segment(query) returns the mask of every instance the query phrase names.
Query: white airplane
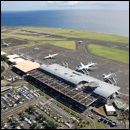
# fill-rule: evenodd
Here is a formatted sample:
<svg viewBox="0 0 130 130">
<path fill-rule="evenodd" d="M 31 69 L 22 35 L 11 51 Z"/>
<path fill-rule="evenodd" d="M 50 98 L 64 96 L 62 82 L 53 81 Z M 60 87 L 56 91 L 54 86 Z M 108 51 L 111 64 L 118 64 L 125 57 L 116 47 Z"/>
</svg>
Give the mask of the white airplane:
<svg viewBox="0 0 130 130">
<path fill-rule="evenodd" d="M 5 43 L 4 40 L 2 46 L 6 46 L 6 47 L 10 45 L 12 43 Z"/>
<path fill-rule="evenodd" d="M 84 64 L 80 62 L 81 66 L 79 66 L 78 70 L 84 70 L 82 69 L 91 70 L 97 68 L 94 66 L 98 63 L 94 63 L 94 61 L 91 62 L 87 64 L 89 65 L 84 65 Z"/>
<path fill-rule="evenodd" d="M 117 76 L 113 73 L 111 71 L 110 74 L 107 75 L 103 74 L 103 80 L 106 82 L 108 82 L 114 85 L 117 85 L 117 81 L 116 83 L 117 78 L 116 80 L 113 76 Z"/>
<path fill-rule="evenodd" d="M 50 53 L 48 56 L 44 57 L 45 59 L 52 58 L 58 55 L 59 54 L 58 51 L 56 53 L 51 55 Z"/>
<path fill-rule="evenodd" d="M 82 43 L 82 41 L 78 41 L 78 43 Z"/>
<path fill-rule="evenodd" d="M 112 78 L 113 75 L 117 76 L 113 73 L 111 71 L 108 75 L 104 74 L 103 75 L 104 80 L 105 79 L 109 79 Z"/>
<path fill-rule="evenodd" d="M 39 50 L 39 48 L 37 47 L 35 47 L 34 50 Z"/>
</svg>

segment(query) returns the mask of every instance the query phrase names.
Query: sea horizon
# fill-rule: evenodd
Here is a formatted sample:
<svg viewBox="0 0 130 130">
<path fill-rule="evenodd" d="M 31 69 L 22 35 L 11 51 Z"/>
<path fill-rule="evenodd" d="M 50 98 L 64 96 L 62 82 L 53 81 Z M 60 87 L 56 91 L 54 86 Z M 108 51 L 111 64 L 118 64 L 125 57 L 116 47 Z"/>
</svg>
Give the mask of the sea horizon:
<svg viewBox="0 0 130 130">
<path fill-rule="evenodd" d="M 35 11 L 1 11 L 1 26 L 19 26 L 24 27 L 22 26 L 29 27 L 37 27 L 56 28 L 67 29 L 74 30 L 87 31 L 92 32 L 109 34 L 121 36 L 129 37 L 129 19 L 128 14 L 130 14 L 126 11 L 106 11 L 97 10 L 99 11 L 81 10 L 39 10 Z"/>
</svg>

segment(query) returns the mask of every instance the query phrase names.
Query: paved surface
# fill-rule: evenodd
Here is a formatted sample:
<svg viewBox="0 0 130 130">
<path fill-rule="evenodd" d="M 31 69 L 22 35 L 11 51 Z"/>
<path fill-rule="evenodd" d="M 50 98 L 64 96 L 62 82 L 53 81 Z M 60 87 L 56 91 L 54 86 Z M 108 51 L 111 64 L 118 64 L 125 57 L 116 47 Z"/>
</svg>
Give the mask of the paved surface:
<svg viewBox="0 0 130 130">
<path fill-rule="evenodd" d="M 84 65 L 85 64 L 92 61 L 93 59 L 97 64 L 98 69 L 96 69 L 92 71 L 89 72 L 90 76 L 94 77 L 98 79 L 103 80 L 102 74 L 109 74 L 110 70 L 111 71 L 116 74 L 117 84 L 117 86 L 121 87 L 121 89 L 119 91 L 125 94 L 124 96 L 128 101 L 129 89 L 129 65 L 127 64 L 114 61 L 106 59 L 96 56 L 89 54 L 86 48 L 86 44 L 84 41 L 82 44 L 78 44 L 77 46 L 77 50 L 74 51 L 58 47 L 46 44 L 38 46 L 40 48 L 37 52 L 37 50 L 34 51 L 32 47 L 28 48 L 21 49 L 18 51 L 12 51 L 12 52 L 17 54 L 22 53 L 26 55 L 25 57 L 29 56 L 41 61 L 44 63 L 49 64 L 53 62 L 61 64 L 61 62 L 66 62 L 69 64 L 69 68 L 74 69 L 75 71 L 76 67 L 80 64 L 81 61 Z M 52 59 L 43 60 L 45 56 L 46 56 L 49 54 L 54 54 L 57 50 L 59 53 L 59 54 L 56 58 Z"/>
<path fill-rule="evenodd" d="M 9 39 L 1 39 L 1 45 L 4 43 L 2 42 L 11 43 L 9 46 L 9 47 L 21 45 L 28 44 L 28 41 L 26 40 L 23 41 L 11 38 L 7 38 Z M 5 46 L 0 46 L 3 48 L 5 48 Z"/>
<path fill-rule="evenodd" d="M 76 68 L 79 64 L 81 62 L 85 64 L 94 60 L 97 64 L 98 69 L 91 71 L 90 72 L 90 76 L 94 77 L 98 79 L 102 80 L 102 74 L 109 74 L 110 71 L 114 72 L 116 75 L 117 82 L 117 86 L 121 87 L 120 91 L 122 94 L 123 92 L 122 97 L 128 100 L 129 92 L 129 65 L 127 64 L 114 61 L 105 59 L 100 57 L 89 54 L 86 47 L 88 43 L 93 43 L 97 45 L 101 45 L 119 49 L 129 51 L 129 48 L 125 47 L 130 45 L 129 44 L 112 42 L 108 42 L 95 40 L 88 40 L 76 38 L 72 38 L 63 36 L 54 35 L 43 33 L 38 33 L 33 31 L 21 30 L 22 31 L 29 32 L 33 34 L 28 34 L 18 33 L 21 35 L 27 35 L 36 36 L 47 35 L 47 37 L 58 38 L 62 38 L 62 39 L 78 41 L 82 40 L 83 41 L 81 44 L 77 44 L 77 50 L 74 51 L 50 45 L 43 45 L 37 46 L 41 49 L 37 51 L 34 51 L 33 49 L 34 47 L 27 48 L 21 49 L 18 51 L 11 51 L 18 54 L 21 53 L 23 53 L 28 56 L 33 57 L 33 58 L 41 61 L 44 63 L 48 63 L 55 62 L 60 64 L 64 61 L 68 63 L 70 68 L 75 70 Z M 12 39 L 6 39 L 5 42 L 11 42 L 13 43 L 9 45 L 12 46 L 23 44 L 27 44 L 28 42 L 27 40 L 23 41 Z M 54 54 L 57 51 L 59 51 L 59 55 L 55 58 L 53 59 L 43 60 L 44 57 L 50 53 L 50 54 Z M 14 74 L 11 72 L 9 72 L 9 75 Z"/>
<path fill-rule="evenodd" d="M 99 122 L 103 124 L 101 125 L 104 125 L 105 128 L 108 129 L 125 129 L 126 128 L 125 121 L 120 111 L 116 110 L 118 115 L 117 118 L 117 126 L 110 126 L 108 122 L 106 123 L 104 123 L 104 121 Z M 84 112 L 84 114 L 92 116 L 94 119 L 94 120 L 99 121 L 97 120 L 101 118 L 101 116 L 96 114 L 96 113 L 93 112 L 88 109 Z M 106 117 L 109 118 L 109 117 L 110 116 Z"/>
<path fill-rule="evenodd" d="M 62 38 L 64 41 L 64 39 L 68 40 L 79 41 L 83 41 L 87 43 L 92 43 L 98 45 L 105 46 L 118 49 L 122 50 L 129 51 L 129 48 L 125 47 L 130 45 L 125 43 L 110 42 L 106 41 L 92 40 L 88 39 L 90 40 L 78 38 L 74 38 L 63 36 L 55 35 L 44 33 L 39 33 L 32 31 L 25 30 L 21 30 L 21 31 L 26 32 L 33 33 L 31 34 L 17 33 L 13 33 L 16 34 L 20 35 L 35 36 L 40 36 L 44 35 L 45 37 L 58 38 Z M 20 46 L 22 42 L 22 44 L 26 44 L 25 43 L 27 44 L 27 40 L 26 39 L 23 41 L 16 42 L 16 40 L 12 39 L 3 39 L 2 41 L 1 39 L 1 44 L 3 40 L 4 41 L 8 43 L 9 42 L 10 42 L 14 43 L 9 46 L 14 46 L 19 44 Z M 7 33 L 10 31 L 3 31 L 0 33 Z"/>
</svg>

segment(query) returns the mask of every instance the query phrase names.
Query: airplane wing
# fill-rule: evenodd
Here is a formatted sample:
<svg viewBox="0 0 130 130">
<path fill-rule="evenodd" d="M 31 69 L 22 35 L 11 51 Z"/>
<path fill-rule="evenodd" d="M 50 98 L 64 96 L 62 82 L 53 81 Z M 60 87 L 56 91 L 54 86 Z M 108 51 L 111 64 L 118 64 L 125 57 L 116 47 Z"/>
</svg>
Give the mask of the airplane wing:
<svg viewBox="0 0 130 130">
<path fill-rule="evenodd" d="M 45 59 L 50 58 L 52 57 L 49 56 L 44 57 Z"/>
<path fill-rule="evenodd" d="M 81 66 L 83 67 L 84 66 L 83 63 L 80 62 Z"/>
<path fill-rule="evenodd" d="M 94 70 L 98 68 L 99 67 L 88 67 L 85 69 L 90 70 Z"/>
</svg>

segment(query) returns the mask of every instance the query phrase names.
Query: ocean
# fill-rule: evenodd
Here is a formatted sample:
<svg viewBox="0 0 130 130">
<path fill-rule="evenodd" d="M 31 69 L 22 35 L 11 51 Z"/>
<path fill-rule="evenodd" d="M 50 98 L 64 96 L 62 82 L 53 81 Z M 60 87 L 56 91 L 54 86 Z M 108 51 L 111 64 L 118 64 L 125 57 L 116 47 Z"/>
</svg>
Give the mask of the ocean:
<svg viewBox="0 0 130 130">
<path fill-rule="evenodd" d="M 111 34 L 129 37 L 129 12 L 127 11 L 97 11 L 77 10 L 45 10 L 43 11 L 31 11 L 11 12 L 1 12 L 1 26 L 29 26 L 40 27 L 59 28 L 68 29 L 81 30 L 94 32 L 98 32 L 102 33 Z"/>
</svg>

